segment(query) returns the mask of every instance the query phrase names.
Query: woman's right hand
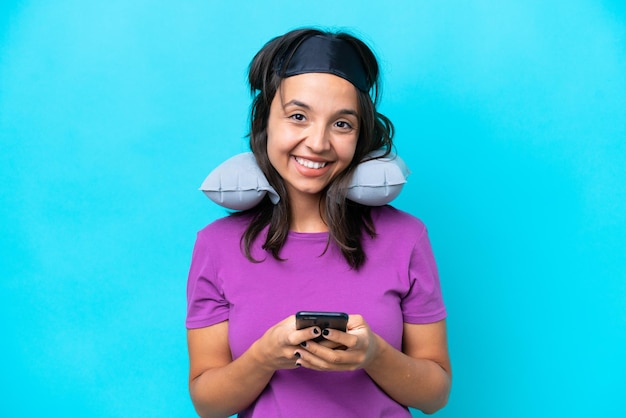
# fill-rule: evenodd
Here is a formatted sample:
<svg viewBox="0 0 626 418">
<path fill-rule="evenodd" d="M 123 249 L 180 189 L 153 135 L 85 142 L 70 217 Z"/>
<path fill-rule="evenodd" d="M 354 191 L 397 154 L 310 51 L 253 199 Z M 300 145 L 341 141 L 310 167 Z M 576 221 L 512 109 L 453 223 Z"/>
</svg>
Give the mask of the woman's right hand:
<svg viewBox="0 0 626 418">
<path fill-rule="evenodd" d="M 276 370 L 296 368 L 297 358 L 295 354 L 301 343 L 318 336 L 321 331 L 316 327 L 299 330 L 295 329 L 295 316 L 291 315 L 270 328 L 239 357 L 233 360 L 228 340 L 228 320 L 208 327 L 188 330 L 188 343 L 190 363 L 190 373 L 189 378 L 191 398 L 200 416 L 230 416 L 250 405 L 264 389 Z"/>
<path fill-rule="evenodd" d="M 272 370 L 291 369 L 298 367 L 296 364 L 297 359 L 296 352 L 302 342 L 318 337 L 321 331 L 319 327 L 312 327 L 300 330 L 297 330 L 295 326 L 295 316 L 291 315 L 267 330 L 262 337 L 253 343 L 251 350 L 260 365 L 264 366 Z"/>
</svg>

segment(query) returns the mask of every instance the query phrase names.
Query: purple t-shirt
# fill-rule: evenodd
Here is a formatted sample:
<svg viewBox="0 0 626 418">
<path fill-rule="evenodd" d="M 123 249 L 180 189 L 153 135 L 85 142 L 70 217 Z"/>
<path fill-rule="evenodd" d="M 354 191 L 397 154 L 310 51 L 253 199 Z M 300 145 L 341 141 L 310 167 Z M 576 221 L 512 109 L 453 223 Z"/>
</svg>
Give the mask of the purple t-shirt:
<svg viewBox="0 0 626 418">
<path fill-rule="evenodd" d="M 241 252 L 240 239 L 250 219 L 243 217 L 228 217 L 217 220 L 199 232 L 193 254 L 187 289 L 188 307 L 186 326 L 191 329 L 210 326 L 225 320 L 229 320 L 229 342 L 233 358 L 239 357 L 272 326 L 298 311 L 337 311 L 362 315 L 372 330 L 397 349 L 401 350 L 403 323 L 433 323 L 446 317 L 436 266 L 425 226 L 418 218 L 389 206 L 372 208 L 372 217 L 377 233 L 373 239 L 364 233 L 363 243 L 367 259 L 359 271 L 351 270 L 339 250 L 332 243 L 325 252 L 328 233 L 290 233 L 280 254 L 285 261 L 278 261 L 260 248 L 266 233 L 255 242 L 251 250 L 255 260 L 264 259 L 261 263 L 250 263 Z M 350 372 L 321 372 L 299 368 L 277 371 L 261 395 L 240 417 L 411 417 L 408 409 L 390 398 L 361 370 Z"/>
</svg>

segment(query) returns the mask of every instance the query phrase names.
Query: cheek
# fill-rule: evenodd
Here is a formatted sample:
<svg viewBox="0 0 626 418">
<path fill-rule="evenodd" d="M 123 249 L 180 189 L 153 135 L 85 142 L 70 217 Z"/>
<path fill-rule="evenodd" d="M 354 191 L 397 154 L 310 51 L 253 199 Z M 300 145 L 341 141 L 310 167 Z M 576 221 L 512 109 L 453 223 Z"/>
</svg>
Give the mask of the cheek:
<svg viewBox="0 0 626 418">
<path fill-rule="evenodd" d="M 277 150 L 282 149 L 286 146 L 285 142 L 287 137 L 284 126 L 278 123 L 271 123 L 271 120 L 267 128 L 267 141 L 268 153 L 270 149 Z"/>
<path fill-rule="evenodd" d="M 279 173 L 282 172 L 282 169 L 285 164 L 284 157 L 289 154 L 285 153 L 284 144 L 280 139 L 280 137 L 275 130 L 270 130 L 268 127 L 267 136 L 267 154 L 269 162 Z"/>
<path fill-rule="evenodd" d="M 354 140 L 343 143 L 338 151 L 340 154 L 342 160 L 347 164 L 351 162 L 356 152 L 357 142 L 356 137 Z"/>
<path fill-rule="evenodd" d="M 277 133 L 274 125 L 270 122 L 268 125 L 266 132 L 267 136 L 266 144 L 268 157 L 270 158 L 270 161 L 272 161 L 273 157 L 276 153 L 277 147 Z"/>
</svg>

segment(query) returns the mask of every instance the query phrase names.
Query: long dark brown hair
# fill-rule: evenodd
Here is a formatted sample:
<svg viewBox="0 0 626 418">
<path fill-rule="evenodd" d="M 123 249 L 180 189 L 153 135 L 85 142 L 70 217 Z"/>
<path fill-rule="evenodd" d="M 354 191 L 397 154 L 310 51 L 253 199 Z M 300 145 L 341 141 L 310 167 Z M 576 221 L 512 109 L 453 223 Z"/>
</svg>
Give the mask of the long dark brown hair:
<svg viewBox="0 0 626 418">
<path fill-rule="evenodd" d="M 263 249 L 271 253 L 275 259 L 281 260 L 280 253 L 288 234 L 291 218 L 289 201 L 284 181 L 271 164 L 267 152 L 267 127 L 271 104 L 283 78 L 277 71 L 276 63 L 287 61 L 303 40 L 315 35 L 319 35 L 338 38 L 350 43 L 360 56 L 370 88 L 368 93 L 356 88 L 359 111 L 359 135 L 353 160 L 325 189 L 325 205 L 320 204 L 321 214 L 329 229 L 329 241 L 337 245 L 351 268 L 357 269 L 365 262 L 366 256 L 361 243 L 362 233 L 373 237 L 377 234 L 371 219 L 370 208 L 346 199 L 347 188 L 358 163 L 364 160 L 369 152 L 382 149 L 386 156 L 392 149 L 393 125 L 389 119 L 375 110 L 379 97 L 379 67 L 376 57 L 366 44 L 352 35 L 342 32 L 334 33 L 313 29 L 298 29 L 271 40 L 257 53 L 250 64 L 248 77 L 251 93 L 254 97 L 251 110 L 250 146 L 260 168 L 280 197 L 280 201 L 274 206 L 267 196 L 259 205 L 249 210 L 233 214 L 233 216 L 252 215 L 252 220 L 242 236 L 242 246 L 248 259 L 254 262 L 260 262 L 252 257 L 250 249 L 252 243 L 265 227 L 269 226 Z"/>
</svg>

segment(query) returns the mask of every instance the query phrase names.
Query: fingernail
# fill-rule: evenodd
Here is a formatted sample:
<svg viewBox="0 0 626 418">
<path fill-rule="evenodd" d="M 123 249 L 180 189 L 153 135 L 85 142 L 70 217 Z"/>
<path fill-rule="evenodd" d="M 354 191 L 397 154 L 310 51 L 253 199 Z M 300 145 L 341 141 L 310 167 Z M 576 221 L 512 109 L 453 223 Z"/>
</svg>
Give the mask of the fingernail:
<svg viewBox="0 0 626 418">
<path fill-rule="evenodd" d="M 330 332 L 328 329 L 324 329 L 322 332 L 323 337 L 324 336 L 328 336 Z"/>
<path fill-rule="evenodd" d="M 298 362 L 297 362 L 294 364 L 298 367 L 301 367 L 301 364 Z"/>
<path fill-rule="evenodd" d="M 320 331 L 318 328 L 314 328 L 313 331 L 314 334 L 317 335 L 321 332 Z"/>
<path fill-rule="evenodd" d="M 307 342 L 305 341 L 300 344 L 300 345 L 305 348 L 306 348 L 307 344 Z"/>
<path fill-rule="evenodd" d="M 294 356 L 297 358 L 301 358 L 301 354 L 299 352 L 295 352 Z"/>
</svg>

